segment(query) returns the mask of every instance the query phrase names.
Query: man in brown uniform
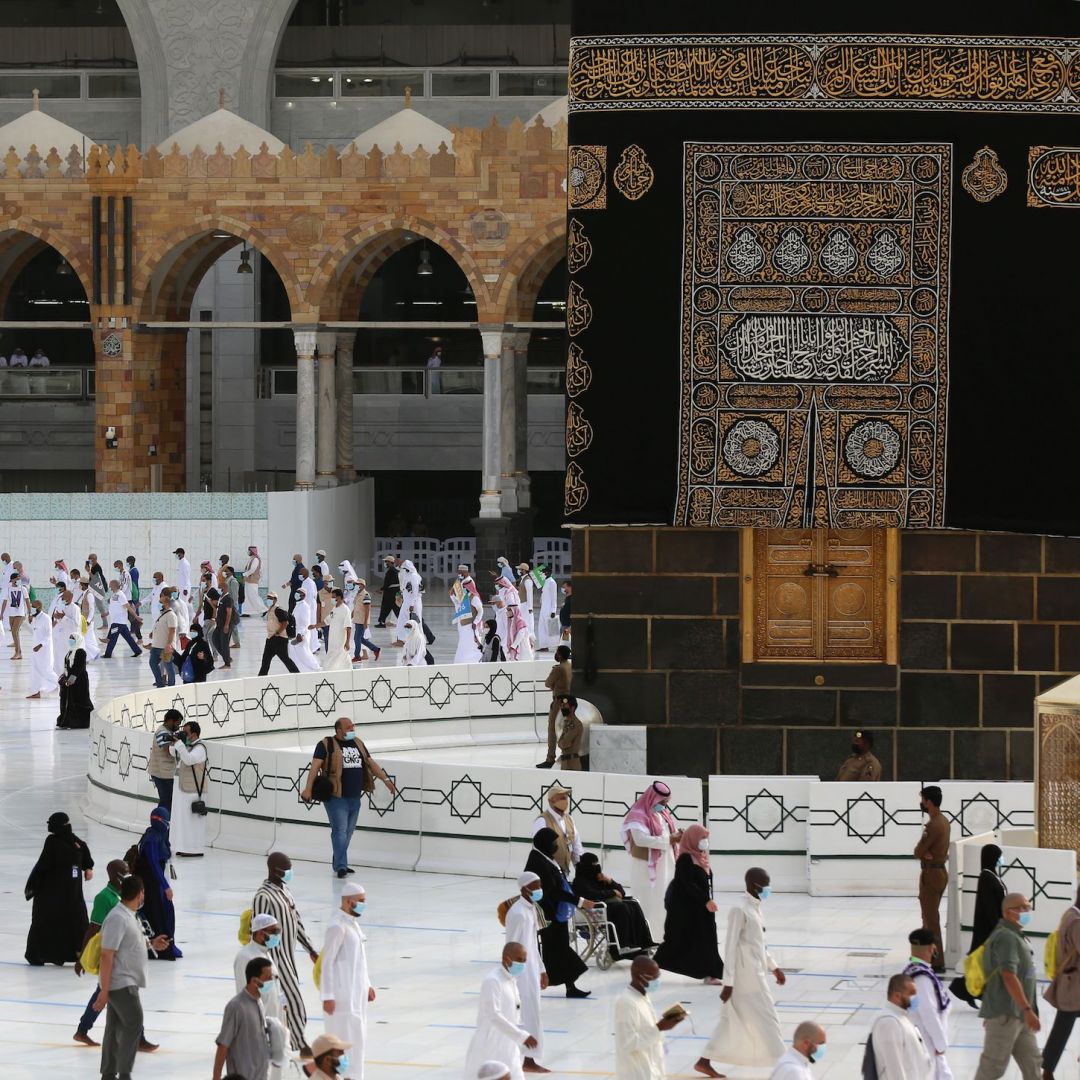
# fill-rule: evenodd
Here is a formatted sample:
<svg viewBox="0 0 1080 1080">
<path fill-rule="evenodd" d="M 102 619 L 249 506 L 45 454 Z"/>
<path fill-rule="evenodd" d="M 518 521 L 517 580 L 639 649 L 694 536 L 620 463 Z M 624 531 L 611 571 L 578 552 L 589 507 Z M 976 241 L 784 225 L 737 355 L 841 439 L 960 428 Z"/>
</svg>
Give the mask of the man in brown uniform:
<svg viewBox="0 0 1080 1080">
<path fill-rule="evenodd" d="M 584 730 L 584 726 L 576 714 L 577 700 L 574 695 L 564 694 L 559 697 L 559 705 L 562 716 L 562 730 L 558 738 L 559 760 L 558 765 L 561 770 L 581 770 L 581 753 Z"/>
<path fill-rule="evenodd" d="M 940 809 L 942 798 L 941 788 L 937 786 L 926 786 L 920 791 L 920 805 L 922 810 L 929 815 L 920 840 L 914 850 L 914 857 L 920 860 L 921 867 L 918 895 L 923 927 L 932 932 L 937 951 L 934 962 L 934 970 L 940 972 L 945 970 L 939 911 L 940 903 L 948 882 L 947 863 L 950 838 L 950 823 Z"/>
<path fill-rule="evenodd" d="M 882 768 L 880 762 L 872 752 L 873 742 L 873 732 L 856 731 L 851 747 L 852 753 L 842 764 L 836 776 L 836 781 L 850 782 L 855 781 L 880 781 L 882 777 Z"/>
<path fill-rule="evenodd" d="M 555 662 L 545 682 L 545 687 L 552 691 L 552 702 L 549 710 L 547 732 L 547 747 L 545 760 L 537 765 L 538 768 L 552 768 L 556 759 L 556 723 L 560 710 L 560 696 L 570 692 L 572 674 L 571 653 L 569 646 L 559 646 L 554 653 Z"/>
</svg>

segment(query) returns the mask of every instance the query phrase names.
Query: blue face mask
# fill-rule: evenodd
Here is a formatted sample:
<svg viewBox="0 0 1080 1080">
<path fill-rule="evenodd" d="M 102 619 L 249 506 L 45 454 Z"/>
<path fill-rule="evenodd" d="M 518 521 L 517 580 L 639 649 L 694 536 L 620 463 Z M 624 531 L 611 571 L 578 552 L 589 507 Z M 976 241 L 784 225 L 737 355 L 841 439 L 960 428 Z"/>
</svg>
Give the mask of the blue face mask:
<svg viewBox="0 0 1080 1080">
<path fill-rule="evenodd" d="M 530 894 L 531 898 L 534 903 L 539 903 L 542 899 L 544 894 L 542 889 L 535 889 Z"/>
<path fill-rule="evenodd" d="M 1026 927 L 1032 922 L 1033 912 L 1029 911 L 1022 911 L 1019 915 L 1019 925 L 1022 927 Z"/>
<path fill-rule="evenodd" d="M 821 1044 L 814 1050 L 810 1056 L 810 1060 L 814 1062 L 818 1062 L 823 1059 L 826 1053 L 826 1044 Z"/>
<path fill-rule="evenodd" d="M 280 945 L 281 939 L 281 933 L 276 933 L 267 937 L 265 945 L 268 949 L 275 949 Z"/>
<path fill-rule="evenodd" d="M 282 882 L 288 884 L 293 878 L 293 870 L 290 866 L 290 868 L 284 871 L 282 875 Z"/>
<path fill-rule="evenodd" d="M 355 739 L 355 731 L 351 730 L 346 732 L 341 736 L 343 740 L 350 741 Z"/>
<path fill-rule="evenodd" d="M 269 999 L 273 993 L 274 985 L 272 980 L 261 984 L 259 987 L 259 991 L 262 998 Z"/>
<path fill-rule="evenodd" d="M 658 815 L 663 813 L 666 808 L 663 804 L 654 804 L 653 811 Z"/>
<path fill-rule="evenodd" d="M 357 901 L 352 904 L 352 909 L 355 914 L 358 915 L 362 914 L 366 906 L 366 901 Z"/>
<path fill-rule="evenodd" d="M 654 993 L 660 984 L 660 977 L 658 977 L 645 983 L 644 988 L 648 994 Z"/>
<path fill-rule="evenodd" d="M 341 1075 L 345 1074 L 349 1068 L 350 1064 L 350 1060 L 348 1055 L 343 1053 L 340 1058 L 337 1059 L 337 1073 Z"/>
<path fill-rule="evenodd" d="M 512 961 L 509 967 L 509 972 L 514 978 L 521 976 L 524 972 L 527 964 L 523 961 Z"/>
<path fill-rule="evenodd" d="M 919 1001 L 919 995 L 915 994 L 910 998 L 908 1006 L 908 1011 L 914 1011 L 917 1009 Z"/>
<path fill-rule="evenodd" d="M 763 886 L 758 894 L 758 898 L 763 901 L 768 899 L 771 894 L 771 888 L 768 886 Z"/>
</svg>

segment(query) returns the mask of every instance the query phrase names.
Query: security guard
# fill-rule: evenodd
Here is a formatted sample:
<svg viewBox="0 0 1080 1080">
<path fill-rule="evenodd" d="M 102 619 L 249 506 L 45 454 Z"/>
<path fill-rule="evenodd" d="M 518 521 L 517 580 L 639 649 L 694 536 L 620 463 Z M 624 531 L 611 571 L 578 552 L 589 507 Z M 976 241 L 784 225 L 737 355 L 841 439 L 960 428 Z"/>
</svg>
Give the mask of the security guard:
<svg viewBox="0 0 1080 1080">
<path fill-rule="evenodd" d="M 940 786 L 925 786 L 920 793 L 920 807 L 928 816 L 922 836 L 913 853 L 920 862 L 919 899 L 923 927 L 933 933 L 936 952 L 933 962 L 933 971 L 944 972 L 944 954 L 940 923 L 940 903 L 948 882 L 947 863 L 950 839 L 950 824 L 947 817 L 941 812 L 942 792 Z"/>
<path fill-rule="evenodd" d="M 872 752 L 873 742 L 873 732 L 856 731 L 851 748 L 852 754 L 842 763 L 835 780 L 847 782 L 852 781 L 880 781 L 882 777 L 882 765 Z"/>
<path fill-rule="evenodd" d="M 576 771 L 581 769 L 582 745 L 584 733 L 584 725 L 576 715 L 577 701 L 576 696 L 569 694 L 561 694 L 558 699 L 561 714 L 562 728 L 557 744 L 559 752 L 558 769 Z"/>
</svg>

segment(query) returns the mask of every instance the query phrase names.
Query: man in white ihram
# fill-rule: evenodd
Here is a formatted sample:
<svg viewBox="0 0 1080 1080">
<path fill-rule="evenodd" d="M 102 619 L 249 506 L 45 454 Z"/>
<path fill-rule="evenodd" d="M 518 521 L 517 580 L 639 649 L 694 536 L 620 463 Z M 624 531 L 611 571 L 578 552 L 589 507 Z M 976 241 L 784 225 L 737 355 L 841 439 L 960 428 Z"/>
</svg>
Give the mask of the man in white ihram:
<svg viewBox="0 0 1080 1080">
<path fill-rule="evenodd" d="M 791 1048 L 780 1058 L 768 1080 L 814 1080 L 810 1066 L 823 1058 L 825 1053 L 826 1035 L 825 1030 L 819 1025 L 811 1021 L 804 1021 L 798 1025 L 794 1034 Z"/>
<path fill-rule="evenodd" d="M 190 563 L 186 558 L 184 548 L 176 548 L 173 554 L 177 556 L 176 582 L 178 593 L 178 603 L 187 609 L 188 620 L 191 618 L 190 606 L 191 600 L 191 568 Z M 180 613 L 178 610 L 178 618 Z"/>
<path fill-rule="evenodd" d="M 907 974 L 897 974 L 890 978 L 887 989 L 887 1002 L 873 1025 L 870 1039 L 879 1080 L 933 1080 L 934 1066 L 918 1031 L 909 1017 L 909 1011 L 917 1006 L 915 981 Z"/>
<path fill-rule="evenodd" d="M 640 955 L 632 961 L 630 972 L 631 981 L 616 1000 L 614 1009 L 615 1073 L 617 1080 L 665 1080 L 664 1052 L 664 1032 L 673 1028 L 683 1019 L 683 1015 L 665 1016 L 658 1020 L 650 999 L 659 985 L 660 970 L 656 962 L 644 955 Z"/>
<path fill-rule="evenodd" d="M 770 896 L 770 877 L 764 869 L 754 867 L 745 874 L 746 891 L 739 906 L 729 910 L 724 956 L 725 960 L 720 1019 L 701 1057 L 695 1064 L 696 1071 L 711 1077 L 722 1076 L 709 1064 L 712 1059 L 737 1065 L 770 1066 L 786 1051 L 777 1012 L 766 978 L 771 972 L 779 986 L 785 985 L 786 978 L 767 950 L 760 904 Z"/>
<path fill-rule="evenodd" d="M 503 947 L 501 965 L 488 974 L 482 982 L 479 997 L 477 1027 L 468 1048 L 463 1076 L 467 1080 L 474 1080 L 484 1063 L 495 1060 L 507 1063 L 510 1080 L 524 1080 L 523 1063 L 524 1051 L 536 1049 L 537 1041 L 522 1025 L 522 1012 L 517 980 L 525 971 L 527 959 L 526 947 L 516 942 L 510 942 Z"/>
<path fill-rule="evenodd" d="M 320 986 L 325 1032 L 351 1044 L 350 1064 L 348 1074 L 351 1080 L 363 1080 L 368 1004 L 375 1000 L 376 993 L 368 974 L 364 944 L 365 937 L 360 928 L 359 919 L 366 905 L 366 895 L 363 886 L 350 883 L 343 886 L 340 905 L 326 929 L 322 954 Z"/>
<path fill-rule="evenodd" d="M 326 671 L 333 670 L 352 670 L 352 641 L 353 627 L 351 611 L 345 603 L 343 590 L 335 588 L 332 593 L 333 605 L 327 617 L 328 633 L 327 646 L 323 659 L 322 669 Z"/>
<path fill-rule="evenodd" d="M 521 1025 L 537 1039 L 537 1044 L 524 1059 L 523 1071 L 541 1073 L 551 1071 L 536 1063 L 543 1051 L 543 1029 L 541 1015 L 541 991 L 548 987 L 548 977 L 540 951 L 538 935 L 540 927 L 538 904 L 543 895 L 539 876 L 528 870 L 518 878 L 519 896 L 507 910 L 505 924 L 507 943 L 521 943 L 525 947 L 527 956 L 525 970 L 518 982 L 518 989 L 521 1001 Z"/>
</svg>

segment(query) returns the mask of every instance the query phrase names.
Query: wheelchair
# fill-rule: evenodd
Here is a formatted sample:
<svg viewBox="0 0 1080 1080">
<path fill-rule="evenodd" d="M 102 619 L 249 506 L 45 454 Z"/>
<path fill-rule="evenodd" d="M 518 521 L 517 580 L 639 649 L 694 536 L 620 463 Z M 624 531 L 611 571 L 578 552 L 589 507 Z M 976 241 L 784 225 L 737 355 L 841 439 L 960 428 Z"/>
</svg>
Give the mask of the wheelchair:
<svg viewBox="0 0 1080 1080">
<path fill-rule="evenodd" d="M 571 943 L 578 956 L 586 964 L 593 960 L 601 970 L 607 970 L 617 961 L 632 958 L 640 954 L 652 955 L 655 950 L 624 946 L 619 940 L 617 929 L 608 919 L 606 902 L 596 902 L 591 909 L 576 908 L 571 929 Z M 623 901 L 637 903 L 632 897 Z"/>
</svg>

